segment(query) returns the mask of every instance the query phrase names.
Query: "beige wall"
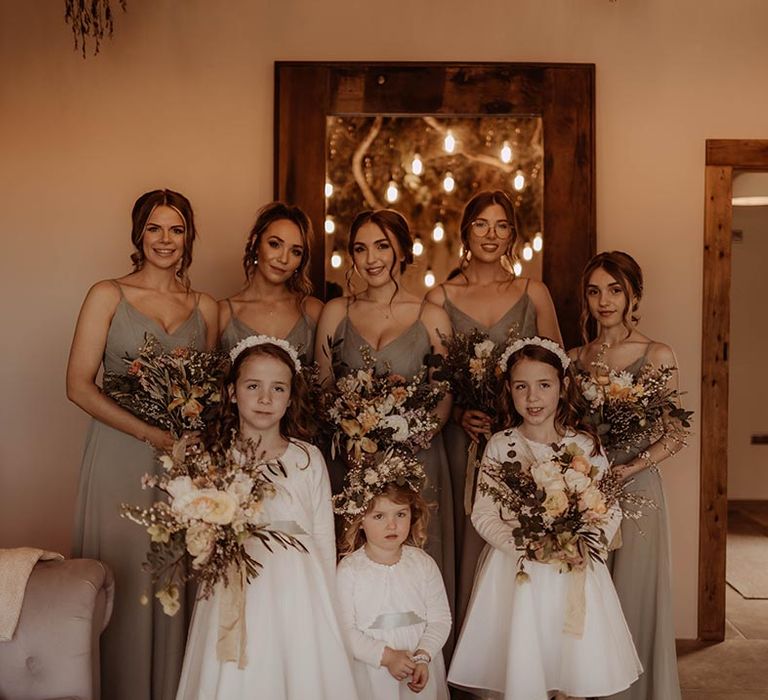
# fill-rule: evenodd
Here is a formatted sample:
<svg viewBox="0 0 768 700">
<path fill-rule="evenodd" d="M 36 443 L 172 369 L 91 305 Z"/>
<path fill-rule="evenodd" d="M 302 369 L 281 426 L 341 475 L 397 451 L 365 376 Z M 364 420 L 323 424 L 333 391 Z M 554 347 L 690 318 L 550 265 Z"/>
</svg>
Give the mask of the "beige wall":
<svg viewBox="0 0 768 700">
<path fill-rule="evenodd" d="M 765 309 L 768 298 L 768 278 L 765 267 L 768 260 L 768 206 L 734 207 L 733 228 L 743 232 L 743 240 L 732 245 L 731 322 L 729 369 L 728 499 L 768 499 L 768 446 L 749 444 L 752 434 L 768 434 L 768 410 L 765 405 L 765 398 L 768 393 L 768 375 L 765 371 L 766 351 L 768 344 L 768 314 Z"/>
<path fill-rule="evenodd" d="M 596 63 L 598 248 L 622 248 L 635 254 L 647 274 L 642 328 L 676 347 L 690 406 L 699 411 L 701 272 L 704 139 L 718 137 L 768 138 L 768 91 L 761 87 L 768 67 L 768 5 L 760 0 L 617 0 L 440 0 L 281 2 L 174 0 L 130 0 L 128 14 L 118 13 L 116 35 L 97 58 L 83 59 L 73 51 L 61 0 L 30 3 L 0 0 L 0 213 L 3 340 L 0 359 L 3 392 L 0 449 L 0 546 L 29 544 L 67 551 L 86 417 L 64 397 L 64 372 L 71 333 L 82 298 L 92 281 L 126 272 L 129 263 L 128 215 L 134 198 L 148 188 L 167 186 L 183 190 L 195 205 L 202 234 L 192 271 L 195 285 L 220 296 L 239 284 L 238 261 L 244 234 L 257 207 L 272 195 L 272 72 L 275 59 L 560 61 Z M 684 638 L 696 635 L 698 435 L 689 449 L 664 468 L 672 524 L 677 635 Z"/>
</svg>

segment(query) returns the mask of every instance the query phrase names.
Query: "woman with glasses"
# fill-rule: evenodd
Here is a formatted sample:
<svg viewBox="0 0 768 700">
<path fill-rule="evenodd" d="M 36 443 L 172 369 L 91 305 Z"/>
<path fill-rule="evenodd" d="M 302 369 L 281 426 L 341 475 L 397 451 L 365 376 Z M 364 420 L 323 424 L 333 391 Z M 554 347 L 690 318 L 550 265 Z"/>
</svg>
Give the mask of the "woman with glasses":
<svg viewBox="0 0 768 700">
<path fill-rule="evenodd" d="M 515 211 L 512 202 L 505 192 L 497 190 L 479 192 L 465 206 L 460 225 L 460 235 L 463 251 L 459 274 L 430 292 L 426 299 L 445 309 L 451 321 L 454 332 L 467 333 L 474 329 L 482 330 L 493 342 L 506 344 L 510 334 L 520 337 L 537 335 L 550 338 L 563 344 L 554 307 L 548 289 L 542 282 L 515 276 L 512 271 L 512 258 L 517 238 Z M 498 430 L 493 417 L 481 412 L 453 407 L 453 421 L 447 424 L 444 432 L 451 472 L 453 489 L 457 572 L 457 596 L 455 630 L 459 629 L 469 601 L 476 565 L 485 541 L 474 531 L 464 507 L 468 448 L 470 440 L 476 442 Z"/>
</svg>

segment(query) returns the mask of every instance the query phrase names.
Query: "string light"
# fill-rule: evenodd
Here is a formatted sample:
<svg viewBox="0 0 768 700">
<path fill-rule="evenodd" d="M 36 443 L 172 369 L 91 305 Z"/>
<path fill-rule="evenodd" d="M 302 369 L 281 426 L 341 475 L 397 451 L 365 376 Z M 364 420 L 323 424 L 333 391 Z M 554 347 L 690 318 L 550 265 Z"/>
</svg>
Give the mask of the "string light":
<svg viewBox="0 0 768 700">
<path fill-rule="evenodd" d="M 335 230 L 335 222 L 332 216 L 326 216 L 324 224 L 324 227 L 326 234 L 333 234 Z"/>
<path fill-rule="evenodd" d="M 533 257 L 533 249 L 530 243 L 525 243 L 522 252 L 522 256 L 525 261 L 530 261 Z"/>
<path fill-rule="evenodd" d="M 426 287 L 430 288 L 434 286 L 436 282 L 436 278 L 430 267 L 426 272 L 424 276 L 424 283 Z"/>
<path fill-rule="evenodd" d="M 393 203 L 397 201 L 399 197 L 399 190 L 397 185 L 394 180 L 390 180 L 387 187 L 385 196 L 387 201 L 390 203 Z"/>
<path fill-rule="evenodd" d="M 334 187 L 333 187 L 332 183 L 327 181 L 325 185 L 324 193 L 326 198 L 330 198 L 332 195 L 334 191 Z"/>
<path fill-rule="evenodd" d="M 541 232 L 537 232 L 533 238 L 532 247 L 535 252 L 541 252 L 543 245 L 543 238 Z"/>
<path fill-rule="evenodd" d="M 413 243 L 412 249 L 414 256 L 421 256 L 424 251 L 424 246 L 422 241 L 420 237 L 416 237 Z"/>
<path fill-rule="evenodd" d="M 415 153 L 412 160 L 411 165 L 411 170 L 414 175 L 419 176 L 423 173 L 423 163 L 419 154 Z"/>
<path fill-rule="evenodd" d="M 332 268 L 337 269 L 341 267 L 343 262 L 342 256 L 336 248 L 331 255 L 331 264 Z"/>
<path fill-rule="evenodd" d="M 449 129 L 446 134 L 443 145 L 444 149 L 447 153 L 453 153 L 455 149 L 456 145 L 456 140 L 452 133 L 453 132 Z"/>
<path fill-rule="evenodd" d="M 514 178 L 513 182 L 513 186 L 515 190 L 519 192 L 523 190 L 525 186 L 525 177 L 522 171 L 518 170 Z"/>
<path fill-rule="evenodd" d="M 458 257 L 461 259 L 463 257 L 464 253 L 464 246 L 462 245 L 460 245 L 458 253 Z"/>
<path fill-rule="evenodd" d="M 432 238 L 435 242 L 439 242 L 444 239 L 445 231 L 442 222 L 437 222 L 433 228 L 432 233 Z"/>
<path fill-rule="evenodd" d="M 512 158 L 512 150 L 510 146 L 508 141 L 504 141 L 503 145 L 500 151 L 500 160 L 506 164 L 511 162 Z"/>
<path fill-rule="evenodd" d="M 522 274 L 522 265 L 519 261 L 515 261 L 513 265 L 513 271 L 515 275 L 515 276 L 520 277 Z"/>
<path fill-rule="evenodd" d="M 443 188 L 447 194 L 453 191 L 455 186 L 455 181 L 451 172 L 449 172 L 444 176 L 443 183 Z"/>
</svg>

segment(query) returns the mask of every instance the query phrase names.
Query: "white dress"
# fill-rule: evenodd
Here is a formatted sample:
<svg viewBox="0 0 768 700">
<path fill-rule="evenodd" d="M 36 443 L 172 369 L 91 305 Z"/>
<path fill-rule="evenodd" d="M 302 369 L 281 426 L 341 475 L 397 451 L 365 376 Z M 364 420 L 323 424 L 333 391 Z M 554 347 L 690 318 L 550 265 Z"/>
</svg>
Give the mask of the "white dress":
<svg viewBox="0 0 768 700">
<path fill-rule="evenodd" d="M 519 554 L 511 534 L 516 521 L 500 517 L 498 504 L 478 491 L 473 508 L 472 523 L 488 544 L 481 558 L 468 611 L 448 675 L 448 682 L 459 687 L 484 690 L 483 697 L 511 700 L 546 700 L 556 691 L 579 697 L 603 697 L 624 689 L 637 679 L 642 670 L 606 564 L 594 562 L 586 569 L 584 592 L 585 612 L 583 631 L 580 637 L 563 631 L 571 573 L 560 573 L 554 565 L 525 560 L 524 568 L 530 578 L 527 582 L 516 582 Z M 515 428 L 493 435 L 487 446 L 483 460 L 505 461 L 509 450 L 515 445 L 516 457 L 525 467 L 534 460 L 545 461 L 553 452 L 548 445 L 525 440 Z M 588 436 L 570 433 L 562 442 L 577 442 L 587 456 L 592 452 L 592 442 Z M 620 512 L 618 507 L 604 530 L 609 542 L 620 523 Z M 603 453 L 589 459 L 604 471 L 609 466 Z M 481 469 L 480 480 L 488 479 Z"/>
<path fill-rule="evenodd" d="M 449 700 L 442 650 L 451 629 L 451 614 L 441 573 L 433 559 L 420 548 L 405 545 L 400 559 L 395 565 L 383 565 L 370 560 L 362 547 L 343 559 L 338 567 L 337 580 L 342 619 L 355 659 L 353 663 L 361 698 L 368 700 Z M 420 693 L 413 693 L 407 686 L 407 681 L 398 682 L 380 662 L 385 646 L 398 650 L 416 651 L 421 648 L 431 656 L 428 683 Z"/>
<path fill-rule="evenodd" d="M 273 544 L 271 553 L 257 540 L 252 540 L 248 550 L 263 566 L 260 573 L 246 588 L 247 665 L 240 671 L 236 662 L 218 661 L 216 650 L 219 622 L 219 589 L 210 599 L 197 601 L 189 635 L 177 700 L 358 700 L 350 659 L 338 621 L 335 591 L 335 543 L 329 479 L 323 457 L 316 447 L 300 441 L 292 441 L 281 459 L 288 476 L 272 477 L 279 489 L 274 498 L 265 501 L 263 516 L 277 528 L 297 536 L 308 549 L 307 553 Z"/>
</svg>

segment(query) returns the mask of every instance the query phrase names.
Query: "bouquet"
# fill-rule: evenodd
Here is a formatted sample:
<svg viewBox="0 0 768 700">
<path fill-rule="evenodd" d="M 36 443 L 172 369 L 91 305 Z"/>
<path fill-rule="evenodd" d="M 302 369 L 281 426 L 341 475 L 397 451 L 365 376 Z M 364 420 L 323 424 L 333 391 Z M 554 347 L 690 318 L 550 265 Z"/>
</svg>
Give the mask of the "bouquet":
<svg viewBox="0 0 768 700">
<path fill-rule="evenodd" d="M 528 579 L 522 565 L 524 559 L 555 565 L 560 571 L 583 570 L 591 560 L 605 561 L 609 543 L 603 530 L 619 506 L 619 499 L 624 497 L 624 484 L 609 470 L 603 474 L 575 442 L 561 445 L 552 444 L 550 457 L 543 461 L 534 460 L 529 466 L 523 466 L 514 449 L 510 449 L 507 460 L 483 464 L 483 477 L 478 485 L 478 490 L 499 504 L 500 512 L 511 512 L 516 523 L 512 532 L 516 547 L 523 552 L 519 561 L 518 580 Z M 635 501 L 642 497 L 632 496 Z"/>
<path fill-rule="evenodd" d="M 413 378 L 407 379 L 388 370 L 376 372 L 375 361 L 369 348 L 362 347 L 363 366 L 340 377 L 325 395 L 322 408 L 322 418 L 326 432 L 330 434 L 331 455 L 343 454 L 349 459 L 359 462 L 363 455 L 391 449 L 406 454 L 428 447 L 433 435 L 439 428 L 439 421 L 433 412 L 445 395 L 448 387 L 444 382 L 428 382 L 428 368 L 424 365 Z"/>
<path fill-rule="evenodd" d="M 286 472 L 279 460 L 265 461 L 254 441 L 240 441 L 233 438 L 232 444 L 225 448 L 220 443 L 207 450 L 200 442 L 189 444 L 185 438 L 176 442 L 170 455 L 159 457 L 162 468 L 160 475 L 145 475 L 142 480 L 142 488 L 154 488 L 166 495 L 168 499 L 158 501 L 148 508 L 122 504 L 122 516 L 145 527 L 151 539 L 150 548 L 144 568 L 159 585 L 156 595 L 166 614 L 173 615 L 178 611 L 181 586 L 192 578 L 200 583 L 200 597 L 209 598 L 218 582 L 224 580 L 229 587 L 239 577 L 244 585 L 257 576 L 262 565 L 251 556 L 244 545 L 250 537 L 258 539 L 272 552 L 270 543 L 306 551 L 302 543 L 292 536 L 270 528 L 260 515 L 264 501 L 276 493 L 271 477 Z M 191 557 L 191 567 L 184 567 L 186 557 Z"/>
<path fill-rule="evenodd" d="M 612 369 L 603 360 L 605 345 L 592 364 L 595 369 L 595 377 L 585 372 L 578 377 L 582 394 L 591 408 L 587 418 L 595 427 L 603 445 L 607 451 L 642 449 L 664 435 L 680 444 L 684 444 L 693 412 L 680 408 L 678 404 L 679 392 L 669 387 L 669 381 L 675 368 L 666 366 L 656 367 L 646 363 L 635 377 L 629 372 Z"/>
<path fill-rule="evenodd" d="M 201 430 L 221 400 L 220 381 L 225 371 L 227 358 L 225 354 L 205 352 L 186 347 L 178 347 L 169 352 L 165 352 L 155 337 L 148 334 L 135 359 L 125 358 L 127 373 L 105 372 L 103 380 L 104 393 L 135 415 L 153 425 L 169 431 L 177 438 L 187 431 Z"/>
</svg>

